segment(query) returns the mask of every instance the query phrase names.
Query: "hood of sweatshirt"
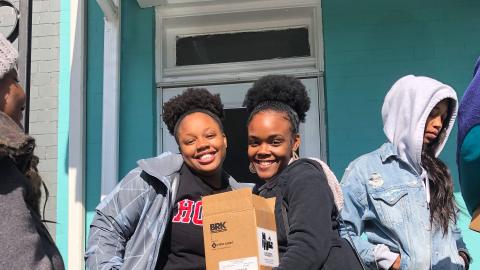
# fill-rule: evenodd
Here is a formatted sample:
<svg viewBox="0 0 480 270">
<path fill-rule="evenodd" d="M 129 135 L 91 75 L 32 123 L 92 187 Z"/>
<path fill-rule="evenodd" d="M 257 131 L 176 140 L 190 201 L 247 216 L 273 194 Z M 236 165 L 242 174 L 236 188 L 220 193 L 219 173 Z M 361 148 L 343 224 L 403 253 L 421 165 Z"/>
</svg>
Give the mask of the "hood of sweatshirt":
<svg viewBox="0 0 480 270">
<path fill-rule="evenodd" d="M 384 125 L 384 132 L 389 140 L 396 147 L 397 153 L 401 159 L 410 164 L 420 174 L 422 173 L 421 158 L 423 143 L 424 132 L 427 119 L 431 111 L 438 103 L 444 99 L 451 99 L 450 106 L 454 106 L 451 110 L 451 114 L 448 120 L 447 126 L 443 127 L 446 131 L 441 133 L 437 149 L 435 149 L 435 155 L 438 156 L 443 148 L 452 129 L 456 117 L 458 105 L 457 96 L 453 88 L 434 79 L 427 77 L 408 75 L 399 79 L 392 87 L 386 95 L 382 108 L 382 117 Z"/>
</svg>

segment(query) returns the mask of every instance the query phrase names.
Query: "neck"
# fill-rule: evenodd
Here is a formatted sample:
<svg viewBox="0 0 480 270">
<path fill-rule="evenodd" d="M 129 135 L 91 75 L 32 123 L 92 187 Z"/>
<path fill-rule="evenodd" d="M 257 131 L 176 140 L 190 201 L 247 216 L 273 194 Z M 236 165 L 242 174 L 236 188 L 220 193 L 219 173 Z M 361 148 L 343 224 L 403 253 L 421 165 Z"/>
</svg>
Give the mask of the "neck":
<svg viewBox="0 0 480 270">
<path fill-rule="evenodd" d="M 210 186 L 215 189 L 218 189 L 222 187 L 223 186 L 222 175 L 222 170 L 218 170 L 220 171 L 213 173 L 215 174 L 207 175 L 198 175 L 202 180 Z"/>
</svg>

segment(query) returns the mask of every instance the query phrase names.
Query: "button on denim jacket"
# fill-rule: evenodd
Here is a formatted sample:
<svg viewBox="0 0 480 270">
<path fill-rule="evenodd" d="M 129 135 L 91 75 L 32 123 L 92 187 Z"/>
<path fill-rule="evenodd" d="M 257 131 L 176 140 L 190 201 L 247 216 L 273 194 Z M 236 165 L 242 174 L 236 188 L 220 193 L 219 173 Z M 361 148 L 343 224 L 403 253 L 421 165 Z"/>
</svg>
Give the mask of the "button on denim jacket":
<svg viewBox="0 0 480 270">
<path fill-rule="evenodd" d="M 345 222 L 345 227 L 341 227 L 341 235 L 348 239 L 347 232 L 368 268 L 373 269 L 380 269 L 379 264 L 385 254 L 381 254 L 381 249 L 391 254 L 385 247 L 401 256 L 401 269 L 464 269 L 464 262 L 458 254 L 459 249 L 466 252 L 466 247 L 459 230 L 453 221 L 448 232 L 445 236 L 438 226 L 431 224 L 424 183 L 422 177 L 408 164 L 399 159 L 393 144 L 386 143 L 375 151 L 362 156 L 351 163 L 345 172 L 341 184 L 345 199 L 345 204 L 341 214 Z"/>
</svg>

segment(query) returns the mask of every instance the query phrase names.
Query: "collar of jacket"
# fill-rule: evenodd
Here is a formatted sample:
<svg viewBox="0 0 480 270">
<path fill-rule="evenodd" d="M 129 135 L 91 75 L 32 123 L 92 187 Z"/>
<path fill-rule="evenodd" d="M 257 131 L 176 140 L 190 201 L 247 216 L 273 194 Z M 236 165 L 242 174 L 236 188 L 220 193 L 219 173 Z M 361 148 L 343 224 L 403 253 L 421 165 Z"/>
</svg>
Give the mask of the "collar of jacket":
<svg viewBox="0 0 480 270">
<path fill-rule="evenodd" d="M 395 148 L 393 144 L 388 142 L 383 145 L 382 146 L 380 149 L 380 157 L 383 163 L 385 163 L 387 159 L 393 156 L 396 157 L 398 157 L 398 153 L 396 148 Z"/>
<path fill-rule="evenodd" d="M 25 134 L 24 132 L 9 116 L 2 112 L 0 112 L 0 159 L 6 156 L 12 157 L 24 155 L 33 155 L 33 151 L 35 146 L 35 142 L 33 138 Z"/>
</svg>

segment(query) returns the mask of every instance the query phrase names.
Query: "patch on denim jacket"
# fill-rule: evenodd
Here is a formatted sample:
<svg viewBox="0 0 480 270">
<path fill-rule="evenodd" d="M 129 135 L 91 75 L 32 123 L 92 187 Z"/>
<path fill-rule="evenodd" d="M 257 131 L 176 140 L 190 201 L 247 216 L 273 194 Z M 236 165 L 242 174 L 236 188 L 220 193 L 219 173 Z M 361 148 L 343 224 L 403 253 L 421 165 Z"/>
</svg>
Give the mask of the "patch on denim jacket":
<svg viewBox="0 0 480 270">
<path fill-rule="evenodd" d="M 384 183 L 384 181 L 382 177 L 379 173 L 374 172 L 370 177 L 368 183 L 373 186 L 375 187 L 379 187 L 383 185 Z"/>
</svg>

